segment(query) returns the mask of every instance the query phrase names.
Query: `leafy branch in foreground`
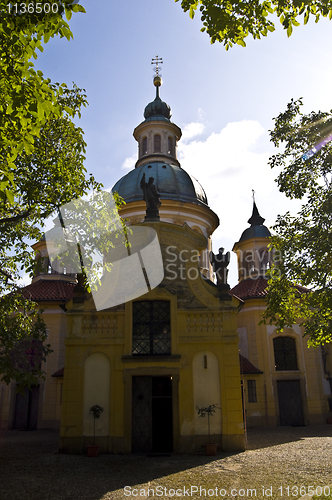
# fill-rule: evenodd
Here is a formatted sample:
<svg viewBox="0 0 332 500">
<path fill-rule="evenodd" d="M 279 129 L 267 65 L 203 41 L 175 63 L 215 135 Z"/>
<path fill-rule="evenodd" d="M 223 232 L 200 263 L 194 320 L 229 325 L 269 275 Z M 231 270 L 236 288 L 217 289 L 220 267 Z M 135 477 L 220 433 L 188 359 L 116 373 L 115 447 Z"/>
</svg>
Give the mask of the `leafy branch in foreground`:
<svg viewBox="0 0 332 500">
<path fill-rule="evenodd" d="M 64 110 L 59 104 L 59 98 L 63 91 L 63 86 L 51 84 L 50 80 L 44 77 L 42 72 L 35 70 L 32 60 L 37 58 L 37 49 L 43 52 L 43 44 L 56 35 L 70 39 L 72 35 L 67 22 L 63 18 L 64 14 L 69 20 L 73 12 L 85 12 L 83 7 L 79 5 L 73 0 L 52 0 L 52 5 L 59 7 L 46 12 L 43 8 L 41 13 L 28 9 L 23 13 L 23 6 L 29 7 L 29 0 L 23 0 L 19 3 L 20 13 L 10 12 L 8 0 L 0 0 L 0 198 L 7 198 L 12 203 L 16 186 L 15 167 L 15 160 L 19 154 L 32 154 L 36 146 L 35 139 L 40 137 L 40 131 L 50 118 L 58 118 L 62 116 Z M 72 111 L 69 107 L 67 112 L 73 116 Z M 47 3 L 43 1 L 40 5 Z"/>
<path fill-rule="evenodd" d="M 30 387 L 38 384 L 41 378 L 44 378 L 44 372 L 42 369 L 42 364 L 51 351 L 50 345 L 46 343 L 48 334 L 47 329 L 37 305 L 24 295 L 24 290 L 16 289 L 12 293 L 0 298 L 0 313 L 1 317 L 0 328 L 0 374 L 1 380 L 8 384 L 14 379 L 17 383 L 18 391 L 22 391 L 24 387 Z"/>
<path fill-rule="evenodd" d="M 18 279 L 21 271 L 33 273 L 34 257 L 30 249 L 30 242 L 42 236 L 41 227 L 45 218 L 60 206 L 74 198 L 82 196 L 90 189 L 99 189 L 93 177 L 86 179 L 83 165 L 85 149 L 82 130 L 73 123 L 73 118 L 80 115 L 81 108 L 86 105 L 86 95 L 75 86 L 71 90 L 64 84 L 54 84 L 39 71 L 35 69 L 32 60 L 36 59 L 38 50 L 43 52 L 43 46 L 50 38 L 58 35 L 69 40 L 73 36 L 65 19 L 69 20 L 74 12 L 86 12 L 75 0 L 52 0 L 52 10 L 42 8 L 40 12 L 31 8 L 31 2 L 24 0 L 18 4 L 18 9 L 10 9 L 8 0 L 0 0 L 0 297 L 0 377 L 6 382 L 16 380 L 20 387 L 35 385 L 43 374 L 41 365 L 51 348 L 46 344 L 47 330 L 36 304 L 14 284 Z M 48 3 L 43 0 L 38 4 L 43 7 Z"/>
<path fill-rule="evenodd" d="M 278 167 L 281 171 L 276 180 L 280 191 L 290 198 L 303 199 L 302 210 L 294 217 L 288 213 L 279 216 L 273 229 L 277 234 L 271 238 L 271 246 L 277 250 L 282 257 L 282 261 L 270 271 L 269 287 L 267 309 L 264 315 L 265 320 L 276 324 L 281 332 L 286 325 L 290 327 L 297 322 L 305 327 L 305 334 L 309 336 L 309 345 L 314 346 L 332 341 L 331 327 L 332 323 L 332 139 L 332 112 L 312 112 L 306 115 L 301 113 L 302 99 L 288 103 L 286 111 L 275 118 L 275 128 L 270 133 L 271 139 L 275 146 L 284 145 L 284 151 L 272 156 L 269 163 L 272 168 Z"/>
<path fill-rule="evenodd" d="M 14 280 L 18 280 L 21 269 L 33 274 L 36 262 L 30 248 L 30 242 L 41 238 L 43 234 L 42 225 L 45 219 L 61 206 L 74 199 L 82 196 L 92 189 L 100 189 L 101 185 L 97 183 L 93 177 L 85 178 L 84 156 L 86 144 L 83 139 L 83 131 L 72 122 L 71 114 L 78 115 L 82 106 L 86 105 L 86 97 L 83 91 L 74 85 L 73 90 L 64 86 L 64 92 L 57 102 L 62 111 L 62 116 L 48 120 L 41 128 L 39 137 L 35 139 L 34 150 L 28 154 L 23 152 L 16 158 L 13 173 L 15 184 L 14 198 L 12 203 L 6 198 L 0 198 L 0 269 L 10 274 Z M 0 291 L 5 294 L 8 289 L 5 276 L 0 275 Z"/>
<path fill-rule="evenodd" d="M 250 0 L 246 1 L 236 0 L 181 0 L 181 7 L 185 12 L 189 11 L 190 19 L 194 18 L 195 12 L 199 9 L 203 26 L 202 31 L 206 31 L 210 37 L 211 43 L 222 42 L 227 50 L 235 44 L 246 46 L 245 38 L 250 35 L 256 40 L 275 30 L 274 18 L 278 17 L 288 36 L 292 34 L 293 26 L 299 26 L 302 17 L 305 25 L 312 16 L 317 24 L 321 17 L 332 18 L 332 0 L 309 0 L 305 1 L 299 0 L 288 1 L 280 0 Z"/>
<path fill-rule="evenodd" d="M 0 337 L 1 353 L 0 372 L 5 383 L 12 379 L 17 381 L 21 387 L 35 383 L 43 373 L 34 362 L 34 370 L 27 370 L 24 375 L 24 362 L 14 363 L 10 353 L 13 352 L 22 359 L 24 352 L 36 349 L 38 338 L 40 342 L 40 354 L 42 361 L 50 351 L 49 347 L 42 345 L 46 338 L 46 328 L 38 310 L 38 305 L 33 303 L 18 287 L 13 285 L 19 278 L 22 270 L 33 275 L 38 263 L 30 247 L 31 241 L 42 239 L 43 233 L 42 226 L 45 219 L 61 206 L 85 194 L 92 189 L 98 190 L 102 186 L 91 176 L 86 180 L 84 162 L 85 144 L 82 130 L 74 124 L 71 117 L 80 115 L 81 108 L 87 104 L 85 93 L 74 85 L 72 90 L 63 85 L 62 94 L 58 97 L 57 106 L 62 110 L 59 116 L 52 116 L 41 126 L 38 137 L 34 138 L 34 149 L 28 153 L 25 149 L 17 155 L 14 167 L 11 171 L 14 179 L 13 200 L 9 200 L 7 196 L 0 197 L 0 291 L 2 296 L 0 300 L 2 311 L 0 315 Z"/>
</svg>

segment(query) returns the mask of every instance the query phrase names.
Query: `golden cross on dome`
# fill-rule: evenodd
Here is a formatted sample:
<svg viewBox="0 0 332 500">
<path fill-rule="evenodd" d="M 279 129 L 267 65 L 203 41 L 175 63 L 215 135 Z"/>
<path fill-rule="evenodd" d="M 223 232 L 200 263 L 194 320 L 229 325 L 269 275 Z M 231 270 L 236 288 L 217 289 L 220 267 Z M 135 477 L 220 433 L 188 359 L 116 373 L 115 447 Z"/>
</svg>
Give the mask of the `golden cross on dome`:
<svg viewBox="0 0 332 500">
<path fill-rule="evenodd" d="M 155 58 L 152 58 L 152 60 L 151 64 L 154 64 L 155 66 L 154 70 L 156 74 L 154 75 L 158 77 L 159 77 L 162 75 L 158 72 L 160 71 L 159 64 L 163 64 L 163 62 L 162 58 L 159 58 L 157 54 Z"/>
</svg>

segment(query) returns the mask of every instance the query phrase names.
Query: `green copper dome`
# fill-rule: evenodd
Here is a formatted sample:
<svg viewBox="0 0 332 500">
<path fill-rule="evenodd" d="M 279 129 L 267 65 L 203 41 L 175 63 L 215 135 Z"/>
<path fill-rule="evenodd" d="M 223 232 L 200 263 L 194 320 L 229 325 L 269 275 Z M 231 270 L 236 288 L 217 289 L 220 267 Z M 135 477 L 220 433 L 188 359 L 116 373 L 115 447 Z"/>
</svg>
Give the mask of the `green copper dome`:
<svg viewBox="0 0 332 500">
<path fill-rule="evenodd" d="M 171 116 L 171 109 L 169 105 L 165 102 L 160 99 L 159 94 L 159 88 L 157 85 L 156 90 L 156 96 L 155 100 L 149 103 L 145 108 L 144 113 L 144 117 L 146 121 L 153 120 L 165 120 L 169 121 Z"/>
<path fill-rule="evenodd" d="M 204 190 L 198 181 L 179 166 L 173 164 L 154 161 L 133 170 L 119 180 L 111 190 L 117 192 L 128 203 L 139 200 L 143 200 L 143 193 L 140 184 L 144 172 L 147 182 L 150 177 L 154 177 L 154 183 L 161 199 L 174 200 L 182 202 L 188 202 L 206 206 L 208 203 L 206 195 Z"/>
</svg>

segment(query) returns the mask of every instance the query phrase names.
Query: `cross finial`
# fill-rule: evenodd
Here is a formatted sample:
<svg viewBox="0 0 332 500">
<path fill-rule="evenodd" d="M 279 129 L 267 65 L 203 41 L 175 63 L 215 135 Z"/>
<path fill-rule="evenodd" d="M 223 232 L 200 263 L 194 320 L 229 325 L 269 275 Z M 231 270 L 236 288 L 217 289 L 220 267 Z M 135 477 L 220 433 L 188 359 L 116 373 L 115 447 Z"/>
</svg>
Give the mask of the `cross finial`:
<svg viewBox="0 0 332 500">
<path fill-rule="evenodd" d="M 151 64 L 155 65 L 154 69 L 156 78 L 157 77 L 161 77 L 160 71 L 159 64 L 163 64 L 163 62 L 162 58 L 158 57 L 158 55 L 156 55 L 156 57 L 152 59 L 152 60 Z"/>
<path fill-rule="evenodd" d="M 256 190 L 252 189 L 252 195 L 253 201 L 255 204 L 255 191 Z"/>
</svg>

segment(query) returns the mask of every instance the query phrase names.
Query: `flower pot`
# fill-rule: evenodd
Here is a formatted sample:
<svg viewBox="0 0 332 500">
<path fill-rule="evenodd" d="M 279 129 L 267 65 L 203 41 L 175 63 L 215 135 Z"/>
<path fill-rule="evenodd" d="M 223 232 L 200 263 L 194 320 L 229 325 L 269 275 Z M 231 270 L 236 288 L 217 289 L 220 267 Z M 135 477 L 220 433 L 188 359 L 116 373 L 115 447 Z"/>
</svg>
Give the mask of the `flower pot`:
<svg viewBox="0 0 332 500">
<path fill-rule="evenodd" d="M 87 453 L 88 457 L 97 457 L 99 456 L 99 452 L 100 448 L 99 445 L 88 445 L 87 448 Z"/>
<path fill-rule="evenodd" d="M 206 455 L 210 456 L 215 455 L 216 455 L 217 451 L 217 446 L 219 446 L 215 443 L 209 443 L 204 445 L 205 447 L 205 451 Z"/>
</svg>

